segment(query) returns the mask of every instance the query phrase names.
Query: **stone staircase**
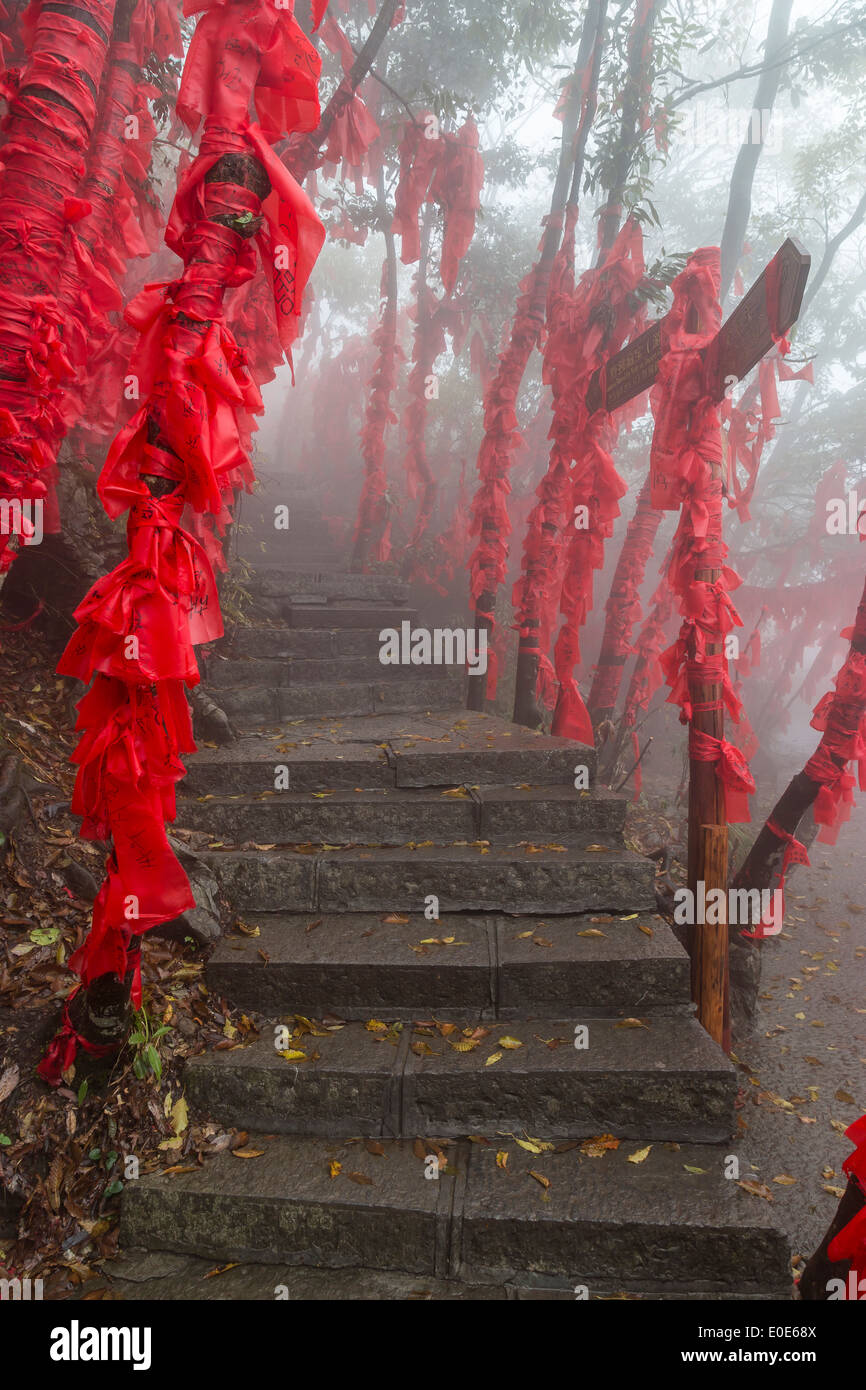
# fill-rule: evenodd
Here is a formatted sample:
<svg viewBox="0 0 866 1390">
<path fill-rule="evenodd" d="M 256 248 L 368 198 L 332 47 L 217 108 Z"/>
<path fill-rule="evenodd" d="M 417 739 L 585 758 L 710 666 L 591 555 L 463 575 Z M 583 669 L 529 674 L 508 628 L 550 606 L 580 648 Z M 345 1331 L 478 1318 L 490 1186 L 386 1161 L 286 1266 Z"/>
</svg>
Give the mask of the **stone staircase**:
<svg viewBox="0 0 866 1390">
<path fill-rule="evenodd" d="M 784 1298 L 790 1291 L 789 1251 L 766 1206 L 724 1176 L 735 1126 L 736 1072 L 691 1014 L 688 957 L 654 909 L 653 865 L 623 846 L 624 798 L 575 787 L 575 769 L 595 770 L 594 750 L 462 709 L 462 676 L 436 669 L 383 671 L 378 661 L 379 630 L 410 618 L 404 586 L 390 578 L 261 571 L 258 610 L 272 626 L 240 631 L 208 674 L 213 693 L 247 732 L 229 749 L 204 749 L 191 759 L 178 823 L 212 836 L 207 854 L 245 927 L 221 940 L 207 965 L 207 986 L 236 1005 L 270 1019 L 253 1045 L 200 1054 L 186 1065 L 186 1093 L 195 1115 L 249 1131 L 256 1159 L 216 1156 L 195 1172 L 147 1175 L 124 1190 L 121 1234 L 131 1278 L 160 1252 L 177 1266 L 157 1264 L 145 1296 L 196 1298 L 574 1298 L 578 1286 L 592 1296 Z M 202 1274 L 223 1262 L 238 1266 L 222 1292 Z M 288 790 L 275 790 L 276 770 L 288 768 Z"/>
</svg>

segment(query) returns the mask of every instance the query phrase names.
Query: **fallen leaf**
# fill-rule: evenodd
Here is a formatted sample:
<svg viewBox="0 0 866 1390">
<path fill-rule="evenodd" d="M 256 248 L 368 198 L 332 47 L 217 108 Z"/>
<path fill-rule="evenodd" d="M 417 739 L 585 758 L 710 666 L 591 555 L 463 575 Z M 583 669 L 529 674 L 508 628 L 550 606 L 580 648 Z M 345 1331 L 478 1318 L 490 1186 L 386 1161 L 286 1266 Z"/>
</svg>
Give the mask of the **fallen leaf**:
<svg viewBox="0 0 866 1390">
<path fill-rule="evenodd" d="M 485 1065 L 489 1066 L 501 1060 L 503 1054 L 500 1050 L 491 1054 L 486 1060 Z"/>
<path fill-rule="evenodd" d="M 529 1170 L 529 1176 L 533 1177 L 546 1191 L 550 1186 L 550 1180 L 544 1175 L 534 1170 Z"/>
<path fill-rule="evenodd" d="M 739 1179 L 737 1185 L 751 1195 L 762 1198 L 770 1202 L 774 1201 L 773 1195 L 767 1185 L 753 1178 Z"/>
<path fill-rule="evenodd" d="M 651 1151 L 652 1145 L 649 1145 L 628 1156 L 628 1160 L 630 1163 L 639 1164 L 644 1162 Z"/>
<path fill-rule="evenodd" d="M 251 1148 L 242 1148 L 240 1149 L 231 1150 L 232 1156 L 243 1159 L 252 1159 L 263 1155 L 265 1151 L 258 1150 Z"/>
<path fill-rule="evenodd" d="M 359 1172 L 353 1172 L 348 1174 L 349 1179 L 360 1185 L 373 1185 L 373 1180 L 368 1176 Z"/>
<path fill-rule="evenodd" d="M 523 1046 L 523 1042 L 509 1035 L 506 1035 L 498 1040 L 499 1046 L 508 1050 L 514 1050 Z"/>
</svg>

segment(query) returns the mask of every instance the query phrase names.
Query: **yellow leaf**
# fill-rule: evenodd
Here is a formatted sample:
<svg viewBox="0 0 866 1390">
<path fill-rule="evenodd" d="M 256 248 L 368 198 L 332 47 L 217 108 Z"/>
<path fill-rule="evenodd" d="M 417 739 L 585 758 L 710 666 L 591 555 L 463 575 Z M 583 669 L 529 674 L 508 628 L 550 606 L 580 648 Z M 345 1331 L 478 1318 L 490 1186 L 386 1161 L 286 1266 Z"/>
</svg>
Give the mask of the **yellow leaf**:
<svg viewBox="0 0 866 1390">
<path fill-rule="evenodd" d="M 628 1160 L 630 1163 L 639 1164 L 644 1162 L 651 1151 L 652 1145 L 649 1145 L 628 1156 Z"/>
<path fill-rule="evenodd" d="M 578 937 L 597 938 L 604 938 L 606 934 L 596 928 L 591 928 L 577 932 Z"/>
<path fill-rule="evenodd" d="M 174 1137 L 161 1142 L 157 1147 L 161 1150 L 173 1150 L 182 1146 L 183 1142 L 182 1137 Z"/>
<path fill-rule="evenodd" d="M 619 1021 L 615 1026 L 619 1028 L 641 1028 L 649 1030 L 649 1025 L 645 1022 L 636 1018 L 626 1018 Z"/>
<path fill-rule="evenodd" d="M 501 1169 L 505 1169 L 507 1165 L 509 1156 L 508 1151 L 498 1151 L 496 1155 L 496 1166 Z"/>
<path fill-rule="evenodd" d="M 506 1035 L 498 1040 L 499 1046 L 509 1050 L 513 1050 L 523 1046 L 523 1042 L 509 1035 Z"/>
<path fill-rule="evenodd" d="M 280 1052 L 279 1054 L 284 1060 L 291 1061 L 307 1060 L 307 1056 L 305 1052 L 297 1049 L 288 1049 Z"/>
<path fill-rule="evenodd" d="M 250 1148 L 240 1148 L 231 1151 L 233 1157 L 244 1159 L 252 1159 L 263 1155 L 265 1151 L 257 1150 Z"/>
<path fill-rule="evenodd" d="M 503 1053 L 501 1052 L 495 1052 L 486 1059 L 485 1065 L 489 1066 L 501 1060 Z"/>
<path fill-rule="evenodd" d="M 796 1185 L 797 1179 L 791 1175 L 787 1174 L 781 1174 L 773 1177 L 773 1182 L 779 1185 L 786 1186 Z"/>
<path fill-rule="evenodd" d="M 529 1170 L 529 1175 L 535 1179 L 546 1191 L 550 1186 L 550 1180 L 545 1176 L 535 1170 Z"/>
<path fill-rule="evenodd" d="M 516 1139 L 516 1142 L 524 1149 L 534 1154 L 539 1154 L 543 1152 L 542 1148 L 538 1145 L 533 1143 L 528 1140 Z"/>
<path fill-rule="evenodd" d="M 182 1097 L 172 1106 L 171 1113 L 171 1124 L 175 1135 L 180 1135 L 185 1131 L 188 1125 L 188 1109 L 186 1100 Z"/>
<path fill-rule="evenodd" d="M 472 1050 L 478 1046 L 480 1040 L 469 1038 L 459 1038 L 456 1042 L 450 1043 L 453 1049 L 461 1053 L 466 1053 Z"/>
<path fill-rule="evenodd" d="M 841 1198 L 845 1195 L 845 1190 L 836 1185 L 826 1184 L 822 1187 L 827 1193 L 834 1196 L 834 1197 Z"/>
<path fill-rule="evenodd" d="M 380 1020 L 374 1019 L 370 1019 L 364 1025 L 366 1030 L 372 1032 L 383 1032 L 387 1031 L 388 1025 Z"/>
</svg>

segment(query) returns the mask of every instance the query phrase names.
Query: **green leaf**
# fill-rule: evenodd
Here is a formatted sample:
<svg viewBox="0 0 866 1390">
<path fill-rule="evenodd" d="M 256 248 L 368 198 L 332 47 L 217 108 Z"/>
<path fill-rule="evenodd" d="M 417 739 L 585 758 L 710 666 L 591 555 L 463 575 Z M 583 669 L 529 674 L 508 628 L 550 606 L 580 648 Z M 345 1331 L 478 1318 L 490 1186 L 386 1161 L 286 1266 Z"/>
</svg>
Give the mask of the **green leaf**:
<svg viewBox="0 0 866 1390">
<path fill-rule="evenodd" d="M 143 1053 L 144 1058 L 150 1069 L 158 1081 L 161 1077 L 162 1073 L 162 1066 L 161 1059 L 157 1050 L 152 1044 L 148 1044 Z"/>
<path fill-rule="evenodd" d="M 77 1102 L 79 1106 L 83 1103 L 88 1091 L 88 1081 L 85 1077 L 78 1089 L 77 1096 Z"/>
<path fill-rule="evenodd" d="M 94 1148 L 89 1151 L 88 1158 L 93 1162 L 97 1162 L 101 1156 L 101 1148 Z"/>
<path fill-rule="evenodd" d="M 111 1197 L 120 1194 L 123 1190 L 123 1181 L 116 1179 L 105 1188 L 104 1195 L 106 1197 Z"/>
<path fill-rule="evenodd" d="M 11 1145 L 12 1141 L 8 1135 L 4 1134 L 0 1134 L 0 1145 L 5 1146 Z"/>
<path fill-rule="evenodd" d="M 49 927 L 47 928 L 35 928 L 29 932 L 29 939 L 37 945 L 44 946 L 50 945 L 57 941 L 60 936 L 60 930 L 56 927 Z"/>
</svg>

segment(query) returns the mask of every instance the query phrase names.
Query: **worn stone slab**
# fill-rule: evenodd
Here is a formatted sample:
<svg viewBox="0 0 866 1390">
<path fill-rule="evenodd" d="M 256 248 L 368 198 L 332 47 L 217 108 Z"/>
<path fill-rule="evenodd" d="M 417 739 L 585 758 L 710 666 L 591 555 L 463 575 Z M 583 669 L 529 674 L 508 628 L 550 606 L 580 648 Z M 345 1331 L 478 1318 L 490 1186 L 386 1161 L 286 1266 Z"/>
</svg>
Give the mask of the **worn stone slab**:
<svg viewBox="0 0 866 1390">
<path fill-rule="evenodd" d="M 332 1137 L 398 1135 L 399 1047 L 357 1024 L 317 1037 L 307 1037 L 289 1044 L 290 1049 L 304 1051 L 310 1060 L 287 1060 L 275 1049 L 275 1033 L 265 1031 L 255 1045 L 188 1058 L 184 1073 L 186 1097 L 199 1113 L 226 1125 L 277 1133 L 311 1133 Z"/>
<path fill-rule="evenodd" d="M 252 1135 L 248 1146 L 264 1150 L 262 1158 L 239 1160 L 224 1153 L 190 1174 L 148 1175 L 125 1186 L 120 1235 L 123 1246 L 196 1255 L 215 1263 L 250 1261 L 326 1269 L 374 1268 L 427 1276 L 540 1287 L 544 1279 L 587 1285 L 590 1298 L 610 1289 L 715 1297 L 791 1293 L 788 1239 L 774 1226 L 772 1209 L 721 1176 L 730 1146 L 682 1145 L 675 1151 L 656 1144 L 641 1164 L 628 1163 L 628 1156 L 646 1146 L 638 1138 L 598 1159 L 585 1157 L 577 1147 L 561 1153 L 529 1154 L 506 1138 L 448 1150 L 448 1168 L 437 1181 L 424 1179 L 425 1164 L 406 1142 L 381 1141 L 387 1157 L 372 1156 L 361 1144 Z M 500 1147 L 510 1152 L 505 1169 L 495 1165 Z M 550 1187 L 544 1190 L 529 1170 L 548 1176 Z M 343 1164 L 338 1177 L 329 1177 L 330 1160 Z M 351 1180 L 352 1172 L 371 1178 L 369 1185 Z"/>
<path fill-rule="evenodd" d="M 625 1013 L 631 1015 L 690 1007 L 690 959 L 666 922 L 655 914 L 628 914 L 624 917 L 593 913 L 582 916 L 535 918 L 496 918 L 497 996 L 499 1016 L 509 1018 L 537 1010 L 561 1017 L 578 1010 L 585 1016 Z"/>
<path fill-rule="evenodd" d="M 275 693 L 278 719 L 283 720 L 298 717 L 308 717 L 314 712 L 329 715 L 354 715 L 373 712 L 373 690 L 369 682 L 342 682 L 329 685 L 294 686 L 278 688 Z M 394 702 L 397 707 L 403 708 L 407 696 L 403 691 L 394 689 Z"/>
<path fill-rule="evenodd" d="M 284 626 L 237 627 L 216 649 L 230 657 L 260 658 L 264 656 L 277 661 L 286 658 L 309 659 L 322 659 L 346 656 L 351 657 L 368 655 L 374 642 L 378 648 L 378 634 L 367 630 L 337 630 L 326 628 L 294 629 Z"/>
<path fill-rule="evenodd" d="M 207 850 L 199 856 L 216 874 L 223 891 L 227 893 L 235 911 L 285 912 L 302 911 L 315 905 L 316 887 L 316 856 L 297 853 L 240 852 L 227 850 Z"/>
<path fill-rule="evenodd" d="M 519 1296 L 519 1292 L 497 1284 L 477 1284 L 368 1268 L 320 1269 L 294 1265 L 238 1263 L 215 1276 L 213 1260 L 133 1249 L 103 1264 L 102 1274 L 82 1285 L 82 1296 L 104 1288 L 115 1299 L 125 1301 L 329 1301 L 501 1301 Z"/>
<path fill-rule="evenodd" d="M 404 603 L 408 597 L 408 583 L 395 576 L 330 572 L 314 574 L 293 573 L 282 570 L 267 570 L 253 576 L 250 582 L 253 589 L 268 596 L 289 596 L 297 601 L 307 598 L 325 599 L 329 602 L 356 601 L 360 600 L 396 603 Z"/>
<path fill-rule="evenodd" d="M 641 1164 L 627 1161 L 645 1145 L 634 1139 L 599 1158 L 587 1158 L 577 1148 L 561 1154 L 531 1155 L 506 1142 L 510 1157 L 505 1170 L 496 1166 L 496 1147 L 471 1146 L 458 1264 L 463 1277 L 508 1277 L 512 1271 L 531 1271 L 563 1276 L 590 1289 L 613 1278 L 620 1287 L 675 1286 L 712 1296 L 727 1292 L 743 1297 L 775 1290 L 779 1296 L 789 1296 L 791 1284 L 788 1239 L 774 1224 L 772 1209 L 723 1177 L 728 1146 L 683 1145 L 674 1150 L 656 1144 Z M 530 1174 L 531 1169 L 547 1177 L 551 1186 L 545 1190 Z"/>
<path fill-rule="evenodd" d="M 292 1140 L 252 1137 L 249 1146 L 264 1150 L 262 1157 L 243 1161 L 224 1153 L 195 1173 L 145 1176 L 125 1187 L 121 1223 L 121 1244 L 234 1260 L 284 1261 L 327 1268 L 365 1266 L 428 1275 L 445 1274 L 448 1228 L 456 1178 L 445 1174 L 436 1181 L 424 1180 L 424 1163 L 415 1157 L 409 1144 L 389 1144 L 386 1159 L 369 1154 L 363 1146 L 295 1136 Z M 338 1178 L 329 1177 L 330 1160 L 343 1164 Z M 350 1172 L 370 1179 L 369 1184 L 351 1180 Z"/>
<path fill-rule="evenodd" d="M 684 1017 L 653 1017 L 645 1028 L 637 1029 L 609 1020 L 584 1021 L 575 1009 L 563 1020 L 512 1021 L 506 1030 L 493 1026 L 488 1037 L 471 1052 L 459 1053 L 446 1042 L 432 1045 L 434 1056 L 407 1053 L 402 1090 L 402 1133 L 456 1135 L 510 1131 L 563 1139 L 613 1133 L 621 1137 L 642 1135 L 653 1140 L 721 1141 L 733 1134 L 737 1077 L 731 1063 L 695 1020 Z M 580 1050 L 574 1046 L 576 1025 L 587 1028 L 588 1046 Z M 499 1045 L 499 1035 L 523 1043 L 518 1048 Z M 488 1057 L 502 1054 L 492 1065 Z M 564 1040 L 551 1048 L 548 1041 Z"/>
<path fill-rule="evenodd" d="M 269 601 L 288 627 L 295 628 L 373 629 L 377 632 L 383 628 L 398 626 L 403 620 L 416 621 L 418 615 L 415 611 L 402 606 L 340 603 L 316 604 L 305 605 L 295 602 L 290 598 L 274 598 Z"/>
<path fill-rule="evenodd" d="M 455 840 L 476 838 L 478 807 L 471 799 L 455 799 L 433 792 L 381 787 L 363 790 L 341 788 L 328 791 L 271 794 L 264 798 L 235 797 L 185 802 L 179 815 L 186 828 L 207 830 L 213 837 L 236 843 L 252 840 L 262 843 L 284 844 L 302 842 L 382 844 L 400 845 L 412 840 Z"/>
<path fill-rule="evenodd" d="M 289 791 L 360 786 L 368 788 L 394 784 L 394 773 L 387 760 L 385 751 L 374 743 L 344 742 L 325 737 L 317 738 L 295 728 L 288 727 L 242 739 L 226 748 L 202 748 L 187 760 L 187 777 L 181 785 L 185 795 L 231 795 L 241 790 L 249 796 L 274 791 L 276 767 L 289 768 Z M 178 820 L 183 825 L 183 807 Z"/>
<path fill-rule="evenodd" d="M 379 684 L 384 681 L 406 683 L 406 675 L 411 675 L 413 682 L 445 678 L 450 672 L 444 667 L 413 668 L 411 672 L 402 667 L 383 665 L 378 658 L 378 639 L 369 643 L 371 650 L 360 655 L 305 658 L 294 656 L 281 657 L 271 653 L 271 649 L 264 640 L 258 652 L 252 657 L 216 656 L 208 664 L 207 685 L 216 689 L 221 689 L 248 685 L 281 686 L 337 685 L 358 682 Z"/>
<path fill-rule="evenodd" d="M 383 680 L 373 683 L 347 681 L 333 684 L 294 685 L 269 689 L 254 686 L 247 689 L 233 687 L 219 690 L 219 702 L 226 711 L 251 723 L 271 723 L 296 717 L 305 718 L 315 711 L 327 716 L 340 716 L 427 710 L 454 700 L 462 687 L 462 678 L 450 673 L 438 679 L 416 678 L 410 681 Z"/>
<path fill-rule="evenodd" d="M 373 1016 L 411 1021 L 428 1015 L 459 1020 L 548 1016 L 566 1017 L 577 1011 L 584 1018 L 691 1011 L 689 958 L 663 919 L 649 915 L 599 924 L 593 914 L 578 917 L 510 918 L 447 914 L 433 924 L 417 913 L 405 924 L 384 921 L 389 914 L 323 914 L 314 909 L 298 915 L 247 915 L 247 922 L 260 930 L 257 938 L 233 933 L 220 940 L 205 969 L 209 987 L 241 1008 L 276 1015 L 291 1009 L 316 1018 L 328 1013 L 351 1020 Z M 451 937 L 462 945 L 434 944 Z"/>
<path fill-rule="evenodd" d="M 473 1133 L 524 1132 L 557 1140 L 611 1133 L 623 1138 L 640 1135 L 653 1140 L 722 1141 L 733 1134 L 737 1078 L 731 1063 L 692 1017 L 652 1017 L 642 1030 L 597 1018 L 586 1023 L 588 1046 L 580 1051 L 574 1046 L 575 1026 L 585 1022 L 573 1013 L 564 1020 L 538 1019 L 488 1025 L 488 1035 L 470 1051 L 460 1051 L 465 1036 L 457 1023 L 447 1039 L 407 1024 L 401 1032 L 370 1031 L 368 1024 L 386 1022 L 374 1017 L 319 1036 L 306 1036 L 289 1045 L 306 1056 L 289 1062 L 275 1050 L 273 1033 L 267 1030 L 252 1045 L 190 1057 L 185 1070 L 186 1093 L 198 1112 L 219 1123 L 268 1132 L 396 1138 L 430 1134 L 459 1139 Z M 522 1045 L 500 1045 L 500 1036 Z"/>
<path fill-rule="evenodd" d="M 218 944 L 205 969 L 209 987 L 239 1007 L 277 1016 L 291 1009 L 314 1018 L 328 1014 L 347 1019 L 418 1019 L 433 1013 L 442 1018 L 479 1019 L 494 1012 L 495 966 L 492 957 L 494 931 L 485 918 L 445 916 L 433 924 L 417 913 L 407 924 L 383 922 L 383 914 L 322 915 L 311 912 L 299 916 L 255 917 L 250 923 L 259 927 L 260 936 L 252 938 L 239 934 L 227 936 Z M 464 945 L 421 946 L 422 941 L 450 936 Z"/>
<path fill-rule="evenodd" d="M 475 911 L 500 911 L 508 913 L 577 913 L 596 909 L 622 912 L 654 909 L 654 866 L 649 860 L 617 847 L 599 854 L 568 846 L 561 852 L 546 848 L 481 846 L 446 846 L 415 849 L 355 849 L 322 857 L 318 873 L 318 906 L 331 911 L 422 911 L 428 896 L 436 895 L 440 912 Z"/>
<path fill-rule="evenodd" d="M 396 785 L 411 786 L 522 782 L 537 784 L 558 782 L 573 785 L 576 765 L 587 767 L 590 781 L 595 776 L 596 752 L 571 740 L 551 737 L 498 720 L 479 729 L 457 722 L 448 735 L 433 742 L 421 743 L 410 738 L 392 739 L 389 756 L 396 770 Z"/>
<path fill-rule="evenodd" d="M 626 798 L 601 789 L 591 791 L 575 790 L 572 785 L 543 784 L 538 786 L 508 784 L 497 786 L 480 786 L 475 794 L 481 806 L 479 837 L 493 840 L 529 834 L 556 836 L 587 832 L 607 839 L 622 835 L 628 802 Z"/>
</svg>

